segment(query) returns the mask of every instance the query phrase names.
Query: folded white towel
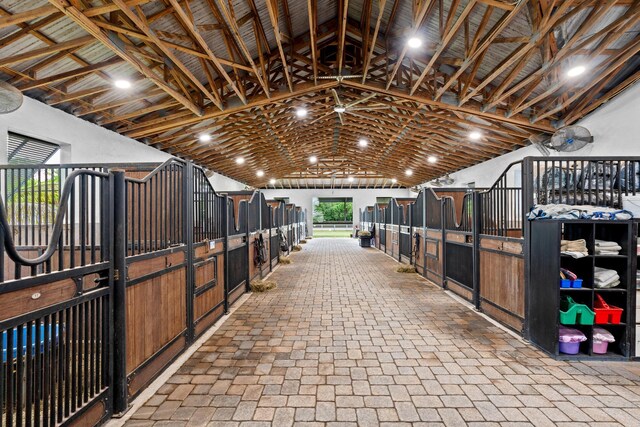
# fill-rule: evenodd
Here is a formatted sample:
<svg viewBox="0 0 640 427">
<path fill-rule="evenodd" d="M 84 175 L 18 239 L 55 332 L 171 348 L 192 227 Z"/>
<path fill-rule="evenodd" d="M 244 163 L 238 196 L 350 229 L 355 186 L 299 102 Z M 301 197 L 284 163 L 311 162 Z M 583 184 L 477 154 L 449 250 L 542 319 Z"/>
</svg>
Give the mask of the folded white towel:
<svg viewBox="0 0 640 427">
<path fill-rule="evenodd" d="M 619 246 L 619 244 L 617 242 L 613 241 L 607 241 L 595 239 L 595 246 L 598 247 L 603 247 L 601 248 L 608 247 Z"/>
<path fill-rule="evenodd" d="M 618 276 L 618 274 L 616 270 L 602 268 L 600 267 L 595 267 L 594 270 L 594 280 L 599 281 L 606 281 L 612 278 L 613 277 Z"/>
<path fill-rule="evenodd" d="M 620 280 L 616 280 L 612 282 L 603 283 L 603 284 L 598 283 L 594 283 L 595 287 L 601 289 L 606 289 L 613 288 L 619 285 L 620 284 Z"/>
<path fill-rule="evenodd" d="M 618 250 L 596 250 L 595 253 L 597 255 L 619 255 L 620 251 L 620 249 Z"/>
</svg>

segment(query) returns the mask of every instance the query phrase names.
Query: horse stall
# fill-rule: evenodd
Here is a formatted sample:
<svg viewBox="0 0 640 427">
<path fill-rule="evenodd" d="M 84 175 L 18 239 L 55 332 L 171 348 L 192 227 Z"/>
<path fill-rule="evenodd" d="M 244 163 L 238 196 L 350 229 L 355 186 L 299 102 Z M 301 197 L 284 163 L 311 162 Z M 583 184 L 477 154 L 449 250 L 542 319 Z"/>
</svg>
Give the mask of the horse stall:
<svg viewBox="0 0 640 427">
<path fill-rule="evenodd" d="M 112 316 L 114 291 L 113 282 L 113 241 L 109 226 L 112 219 L 113 177 L 102 166 L 84 170 L 81 166 L 42 165 L 30 166 L 5 166 L 0 167 L 0 189 L 2 196 L 0 207 L 0 305 L 3 309 L 0 313 L 0 424 L 5 426 L 70 424 L 91 425 L 105 421 L 112 413 L 110 402 L 113 389 L 110 381 L 113 337 Z"/>
<path fill-rule="evenodd" d="M 228 222 L 227 252 L 226 256 L 227 260 L 227 296 L 228 306 L 233 305 L 243 294 L 249 290 L 249 254 L 250 250 L 249 239 L 249 201 L 254 192 L 246 191 L 227 193 L 228 203 Z"/>
<path fill-rule="evenodd" d="M 411 253 L 412 254 L 411 263 L 419 274 L 426 277 L 425 248 L 425 237 L 426 233 L 425 224 L 425 192 L 421 191 L 415 200 L 411 205 L 411 240 L 412 244 Z"/>
<path fill-rule="evenodd" d="M 442 197 L 445 235 L 444 242 L 444 267 L 446 287 L 455 293 L 471 302 L 476 302 L 475 293 L 478 289 L 474 274 L 474 257 L 473 220 L 472 212 L 474 192 L 469 192 L 463 195 L 461 206 L 462 208 L 460 216 L 455 211 L 455 200 L 449 196 Z"/>
<path fill-rule="evenodd" d="M 478 194 L 479 209 L 475 214 L 479 216 L 478 275 L 479 287 L 478 304 L 486 314 L 519 332 L 523 330 L 525 315 L 525 267 L 523 223 L 524 219 L 522 200 L 522 188 L 508 185 L 507 176 L 512 174 L 517 165 L 510 165 L 501 175 L 492 187 Z"/>
<path fill-rule="evenodd" d="M 431 281 L 439 286 L 443 287 L 445 279 L 444 272 L 444 229 L 442 221 L 442 201 L 431 188 L 426 188 L 420 193 L 424 195 L 425 213 L 425 230 L 424 249 L 423 254 L 424 258 L 425 272 L 424 277 Z"/>
<path fill-rule="evenodd" d="M 281 250 L 281 239 L 284 235 L 283 226 L 284 228 L 284 221 L 285 203 L 278 200 L 266 200 L 270 210 L 271 219 L 270 238 L 270 242 L 269 246 L 270 250 L 270 268 L 273 269 L 278 263 Z"/>
<path fill-rule="evenodd" d="M 263 278 L 270 270 L 269 256 L 270 250 L 270 228 L 271 230 L 269 207 L 266 202 L 265 196 L 261 192 L 255 191 L 252 195 L 248 203 L 249 225 L 249 281 L 257 277 Z"/>
<path fill-rule="evenodd" d="M 398 248 L 397 259 L 401 262 L 409 264 L 412 264 L 412 219 L 413 205 L 415 202 L 415 198 L 397 198 L 399 199 L 394 199 L 397 206 L 396 222 L 398 227 Z"/>
<path fill-rule="evenodd" d="M 143 178 L 125 177 L 124 182 L 126 203 L 121 203 L 116 199 L 116 216 L 125 215 L 125 225 L 124 242 L 116 241 L 116 248 L 121 244 L 125 250 L 121 268 L 116 250 L 116 291 L 122 283 L 125 294 L 124 331 L 116 330 L 116 342 L 124 334 L 126 353 L 121 359 L 116 355 L 115 364 L 123 363 L 126 368 L 126 398 L 130 399 L 136 396 L 179 354 L 187 347 L 191 334 L 192 320 L 188 314 L 193 303 L 192 289 L 189 283 L 192 261 L 190 240 L 193 236 L 186 220 L 188 198 L 186 194 L 194 192 L 192 188 L 187 188 L 187 164 L 181 160 L 170 159 Z"/>
<path fill-rule="evenodd" d="M 375 228 L 375 247 L 383 252 L 385 249 L 386 236 L 385 223 L 385 208 L 386 204 L 377 204 L 377 202 L 374 206 L 373 220 Z"/>
<path fill-rule="evenodd" d="M 296 236 L 295 235 L 295 208 L 296 208 L 294 204 L 285 204 L 285 217 L 286 221 L 285 225 L 287 244 L 288 242 L 288 247 L 289 253 L 293 246 L 297 244 L 295 241 Z"/>
<path fill-rule="evenodd" d="M 226 310 L 225 259 L 226 235 L 226 217 L 227 213 L 225 196 L 217 194 L 201 168 L 194 166 L 194 196 L 193 205 L 194 209 L 193 240 L 193 312 L 194 338 L 199 336 L 224 315 Z"/>
</svg>

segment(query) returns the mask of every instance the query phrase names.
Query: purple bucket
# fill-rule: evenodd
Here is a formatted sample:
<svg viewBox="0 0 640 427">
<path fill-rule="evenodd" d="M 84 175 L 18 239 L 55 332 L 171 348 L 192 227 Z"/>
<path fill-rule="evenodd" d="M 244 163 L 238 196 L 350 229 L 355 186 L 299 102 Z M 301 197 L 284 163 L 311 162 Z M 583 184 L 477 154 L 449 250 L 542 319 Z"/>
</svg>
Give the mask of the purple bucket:
<svg viewBox="0 0 640 427">
<path fill-rule="evenodd" d="M 580 342 L 559 342 L 559 350 L 561 353 L 570 354 L 579 354 Z"/>
</svg>

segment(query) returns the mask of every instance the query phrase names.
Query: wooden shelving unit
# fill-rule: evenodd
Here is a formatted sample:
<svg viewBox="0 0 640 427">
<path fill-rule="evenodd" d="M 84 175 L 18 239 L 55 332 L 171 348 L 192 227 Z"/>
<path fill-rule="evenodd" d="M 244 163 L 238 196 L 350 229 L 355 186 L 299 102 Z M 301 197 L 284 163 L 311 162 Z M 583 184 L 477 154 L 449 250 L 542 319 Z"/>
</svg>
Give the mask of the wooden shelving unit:
<svg viewBox="0 0 640 427">
<path fill-rule="evenodd" d="M 576 220 L 541 220 L 531 223 L 530 290 L 529 297 L 530 335 L 532 342 L 555 357 L 563 359 L 627 359 L 635 356 L 636 248 L 637 228 L 632 221 Z M 563 296 L 569 296 L 578 303 L 584 304 L 593 310 L 596 294 L 600 294 L 609 305 L 624 308 L 620 324 L 566 325 L 568 327 L 580 330 L 586 335 L 588 341 L 581 343 L 579 355 L 571 355 L 560 353 L 558 347 L 560 320 L 560 303 Z M 616 270 L 620 277 L 620 283 L 616 288 L 600 289 L 594 287 L 594 267 L 599 267 Z M 601 327 L 609 331 L 614 337 L 616 341 L 610 344 L 606 354 L 594 354 L 592 344 L 593 327 Z M 589 255 L 578 259 L 560 253 L 561 239 L 570 240 L 585 239 Z M 583 288 L 560 288 L 560 268 L 569 269 L 583 279 Z M 594 255 L 595 239 L 617 242 L 622 248 L 619 255 Z"/>
</svg>

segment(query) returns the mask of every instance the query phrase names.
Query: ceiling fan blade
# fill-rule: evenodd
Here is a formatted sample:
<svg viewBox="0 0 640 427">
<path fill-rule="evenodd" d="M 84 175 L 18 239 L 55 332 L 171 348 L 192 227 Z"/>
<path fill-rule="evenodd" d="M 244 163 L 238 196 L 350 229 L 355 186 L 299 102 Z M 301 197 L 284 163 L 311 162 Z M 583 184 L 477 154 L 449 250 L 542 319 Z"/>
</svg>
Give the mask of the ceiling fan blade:
<svg viewBox="0 0 640 427">
<path fill-rule="evenodd" d="M 344 122 L 343 113 L 337 113 L 340 121 L 341 125 L 344 125 Z"/>
<path fill-rule="evenodd" d="M 350 111 L 356 111 L 375 110 L 384 110 L 392 108 L 389 106 L 378 106 L 376 107 L 362 107 L 350 108 Z"/>
<path fill-rule="evenodd" d="M 345 105 L 345 109 L 346 107 L 347 109 L 359 104 L 367 101 L 370 99 L 371 99 L 377 95 L 374 93 L 370 95 L 353 102 Z"/>
<path fill-rule="evenodd" d="M 309 124 L 313 124 L 333 114 L 333 111 L 331 111 L 317 118 L 310 122 L 309 123 Z"/>
<path fill-rule="evenodd" d="M 337 106 L 342 104 L 338 95 L 337 91 L 335 89 L 331 89 L 332 95 L 333 93 L 334 100 Z"/>
</svg>

